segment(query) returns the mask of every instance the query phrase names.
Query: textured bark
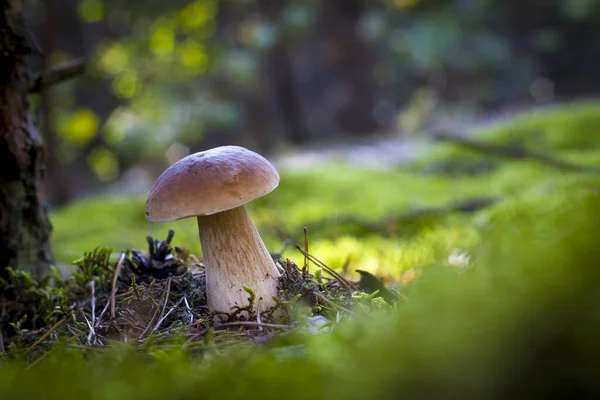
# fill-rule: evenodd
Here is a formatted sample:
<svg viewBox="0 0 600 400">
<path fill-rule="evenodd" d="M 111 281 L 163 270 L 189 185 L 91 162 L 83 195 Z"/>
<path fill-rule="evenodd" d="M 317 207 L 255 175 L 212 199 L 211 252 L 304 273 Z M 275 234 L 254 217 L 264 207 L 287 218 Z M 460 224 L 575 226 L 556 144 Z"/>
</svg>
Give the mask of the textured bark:
<svg viewBox="0 0 600 400">
<path fill-rule="evenodd" d="M 248 293 L 243 290 L 244 285 L 255 291 L 256 301 L 260 301 L 260 310 L 276 305 L 271 296 L 277 296 L 277 291 L 279 273 L 270 254 L 263 243 L 261 237 L 243 206 L 211 215 L 198 217 L 198 224 L 203 254 L 206 265 L 207 298 L 209 309 L 229 312 L 232 306 L 248 306 Z"/>
<path fill-rule="evenodd" d="M 49 243 L 51 227 L 41 196 L 45 157 L 42 141 L 31 115 L 28 93 L 32 80 L 26 57 L 31 51 L 23 36 L 23 26 L 20 11 L 11 8 L 12 0 L 0 0 L 0 271 L 0 276 L 5 275 L 4 267 L 8 266 L 32 271 L 37 274 L 43 273 L 51 262 L 52 258 Z"/>
</svg>

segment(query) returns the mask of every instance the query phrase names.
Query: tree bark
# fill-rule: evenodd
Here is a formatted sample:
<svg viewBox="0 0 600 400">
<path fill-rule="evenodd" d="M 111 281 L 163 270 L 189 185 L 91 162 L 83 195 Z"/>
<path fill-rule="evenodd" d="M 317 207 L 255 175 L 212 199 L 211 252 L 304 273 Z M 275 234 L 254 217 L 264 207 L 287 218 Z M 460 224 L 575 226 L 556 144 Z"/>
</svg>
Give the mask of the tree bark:
<svg viewBox="0 0 600 400">
<path fill-rule="evenodd" d="M 0 276 L 6 276 L 5 266 L 32 271 L 36 275 L 41 275 L 52 261 L 49 239 L 51 227 L 41 194 L 44 171 L 45 154 L 41 138 L 32 117 L 28 95 L 32 82 L 31 73 L 26 61 L 27 56 L 32 51 L 23 34 L 24 30 L 21 10 L 12 6 L 12 0 L 0 0 Z"/>
</svg>

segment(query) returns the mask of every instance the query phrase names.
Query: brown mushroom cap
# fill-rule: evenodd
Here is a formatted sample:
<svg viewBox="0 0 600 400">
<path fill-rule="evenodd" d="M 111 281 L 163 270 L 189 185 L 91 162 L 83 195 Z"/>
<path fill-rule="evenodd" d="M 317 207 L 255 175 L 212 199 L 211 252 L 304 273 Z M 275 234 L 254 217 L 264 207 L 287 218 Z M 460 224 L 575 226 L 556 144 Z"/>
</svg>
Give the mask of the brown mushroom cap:
<svg viewBox="0 0 600 400">
<path fill-rule="evenodd" d="M 146 203 L 146 219 L 155 222 L 165 222 L 194 216 L 209 215 L 241 206 L 274 190 L 279 185 L 279 174 L 273 165 L 259 154 L 238 146 L 223 146 L 190 155 L 173 164 L 162 173 L 154 184 Z"/>
</svg>

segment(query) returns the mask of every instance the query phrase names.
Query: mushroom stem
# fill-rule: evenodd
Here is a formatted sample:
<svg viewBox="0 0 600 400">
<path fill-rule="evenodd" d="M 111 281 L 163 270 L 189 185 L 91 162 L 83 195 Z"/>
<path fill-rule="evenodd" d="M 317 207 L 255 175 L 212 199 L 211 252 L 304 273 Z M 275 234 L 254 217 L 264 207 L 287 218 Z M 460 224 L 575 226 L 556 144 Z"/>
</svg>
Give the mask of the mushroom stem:
<svg viewBox="0 0 600 400">
<path fill-rule="evenodd" d="M 278 296 L 278 281 L 279 273 L 272 258 L 244 206 L 235 208 L 214 214 L 197 217 L 200 240 L 202 247 L 206 270 L 207 299 L 209 309 L 227 312 L 234 306 L 245 307 L 248 302 L 248 293 L 244 291 L 243 286 L 247 286 L 255 292 L 257 300 L 261 299 L 261 306 L 267 308 L 276 304 L 271 296 Z"/>
</svg>

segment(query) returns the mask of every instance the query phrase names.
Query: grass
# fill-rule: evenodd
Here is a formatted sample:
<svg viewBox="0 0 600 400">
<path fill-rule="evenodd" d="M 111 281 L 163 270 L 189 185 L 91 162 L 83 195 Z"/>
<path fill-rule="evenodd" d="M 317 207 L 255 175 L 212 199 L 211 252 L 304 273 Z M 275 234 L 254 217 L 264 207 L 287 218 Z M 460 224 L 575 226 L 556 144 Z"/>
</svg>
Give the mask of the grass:
<svg viewBox="0 0 600 400">
<path fill-rule="evenodd" d="M 0 362 L 0 392 L 3 398 L 78 398 L 101 399 L 136 398 L 276 398 L 354 399 L 375 398 L 493 398 L 566 396 L 595 397 L 600 393 L 596 377 L 600 330 L 599 293 L 600 175 L 567 173 L 526 161 L 508 161 L 480 155 L 447 145 L 439 145 L 427 159 L 408 167 L 388 171 L 359 169 L 333 165 L 315 171 L 282 173 L 281 187 L 251 205 L 250 210 L 271 251 L 278 250 L 287 236 L 300 243 L 302 226 L 309 226 L 311 253 L 340 270 L 351 255 L 351 267 L 375 271 L 398 282 L 408 270 L 417 270 L 421 276 L 410 284 L 398 286 L 406 300 L 394 311 L 356 310 L 356 316 L 336 324 L 332 332 L 290 331 L 265 343 L 250 342 L 240 347 L 224 348 L 209 340 L 192 349 L 173 336 L 171 344 L 139 352 L 122 343 L 87 351 L 62 343 L 53 344 L 54 350 L 34 367 L 17 361 Z M 132 247 L 145 248 L 144 238 L 148 233 L 162 238 L 170 227 L 176 228 L 176 242 L 199 251 L 194 221 L 181 221 L 171 224 L 152 224 L 143 219 L 144 198 L 95 198 L 52 213 L 55 252 L 63 263 L 77 257 L 85 250 L 102 244 L 116 249 Z M 500 143 L 518 142 L 560 158 L 595 166 L 600 158 L 600 103 L 581 103 L 529 113 L 482 129 L 478 138 Z M 406 220 L 393 217 L 419 207 L 432 207 L 480 196 L 500 198 L 495 205 L 470 214 L 451 214 Z M 452 265 L 448 258 L 457 248 L 470 256 L 468 267 Z"/>
</svg>

